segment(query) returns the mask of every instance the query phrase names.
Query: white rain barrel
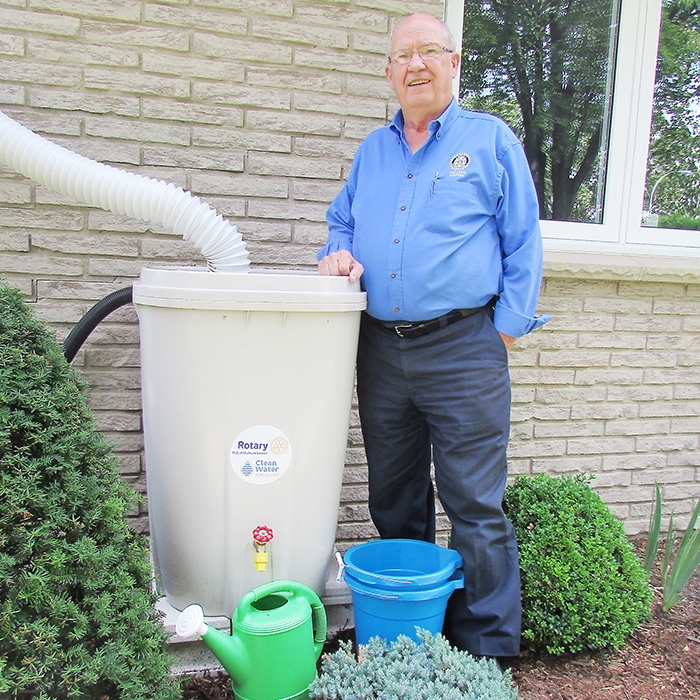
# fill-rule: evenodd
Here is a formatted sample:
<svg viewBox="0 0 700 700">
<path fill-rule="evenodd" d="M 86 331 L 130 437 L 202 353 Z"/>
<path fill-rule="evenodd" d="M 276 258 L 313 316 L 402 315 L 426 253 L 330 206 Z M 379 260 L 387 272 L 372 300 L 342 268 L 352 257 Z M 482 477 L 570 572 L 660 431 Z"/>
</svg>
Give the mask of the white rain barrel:
<svg viewBox="0 0 700 700">
<path fill-rule="evenodd" d="M 231 617 L 240 598 L 250 589 L 272 580 L 291 579 L 308 585 L 320 595 L 324 590 L 333 550 L 347 440 L 360 316 L 367 303 L 364 291 L 345 277 L 323 277 L 313 273 L 251 270 L 248 274 L 205 271 L 201 268 L 143 269 L 132 291 L 140 325 L 143 414 L 149 518 L 157 583 L 171 605 L 180 610 L 194 602 L 202 606 L 206 615 Z M 273 530 L 274 538 L 267 546 L 269 560 L 266 572 L 255 571 L 252 531 L 260 525 Z"/>
</svg>

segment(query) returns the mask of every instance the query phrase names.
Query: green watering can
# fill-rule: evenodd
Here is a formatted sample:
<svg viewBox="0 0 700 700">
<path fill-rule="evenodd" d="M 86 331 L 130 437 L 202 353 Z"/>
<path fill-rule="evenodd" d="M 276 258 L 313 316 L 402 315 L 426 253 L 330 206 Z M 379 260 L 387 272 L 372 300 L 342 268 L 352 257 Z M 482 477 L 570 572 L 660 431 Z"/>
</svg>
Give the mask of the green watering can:
<svg viewBox="0 0 700 700">
<path fill-rule="evenodd" d="M 197 604 L 186 607 L 177 620 L 176 631 L 179 636 L 200 635 L 231 677 L 233 689 L 238 700 L 294 700 L 308 697 L 308 688 L 316 676 L 316 662 L 321 653 L 326 636 L 327 626 L 326 613 L 321 601 L 315 592 L 303 584 L 288 580 L 278 580 L 256 587 L 241 599 L 232 619 L 232 634 L 228 635 L 203 623 L 203 609 Z"/>
</svg>

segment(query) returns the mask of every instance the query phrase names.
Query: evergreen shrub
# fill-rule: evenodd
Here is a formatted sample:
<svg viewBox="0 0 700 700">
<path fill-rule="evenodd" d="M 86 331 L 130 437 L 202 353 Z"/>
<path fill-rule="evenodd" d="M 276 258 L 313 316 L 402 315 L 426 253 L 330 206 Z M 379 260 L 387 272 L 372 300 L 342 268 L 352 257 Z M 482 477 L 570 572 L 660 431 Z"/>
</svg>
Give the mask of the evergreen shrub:
<svg viewBox="0 0 700 700">
<path fill-rule="evenodd" d="M 129 529 L 123 517 L 135 494 L 119 477 L 109 447 L 90 416 L 84 383 L 67 363 L 57 342 L 29 312 L 18 291 L 0 286 L 0 698 L 72 698 L 110 700 L 174 699 L 181 695 L 171 678 L 164 629 L 154 608 L 147 540 Z"/>
<path fill-rule="evenodd" d="M 505 489 L 503 505 L 506 513 L 515 527 L 519 550 L 523 616 L 522 631 L 523 646 L 555 654 L 622 645 L 625 639 L 650 613 L 651 592 L 647 575 L 635 554 L 621 524 L 590 486 L 590 477 L 583 475 L 560 477 L 540 475 L 534 477 L 519 477 Z"/>
<path fill-rule="evenodd" d="M 323 657 L 321 672 L 311 685 L 309 696 L 315 700 L 368 700 L 375 698 L 388 700 L 517 700 L 518 690 L 512 686 L 510 672 L 503 673 L 495 661 L 483 658 L 477 659 L 451 646 L 441 634 L 434 636 L 424 630 L 418 630 L 419 644 L 403 635 L 389 645 L 379 637 L 373 637 L 362 650 L 359 660 L 353 655 L 351 641 L 341 641 L 339 650 Z"/>
</svg>

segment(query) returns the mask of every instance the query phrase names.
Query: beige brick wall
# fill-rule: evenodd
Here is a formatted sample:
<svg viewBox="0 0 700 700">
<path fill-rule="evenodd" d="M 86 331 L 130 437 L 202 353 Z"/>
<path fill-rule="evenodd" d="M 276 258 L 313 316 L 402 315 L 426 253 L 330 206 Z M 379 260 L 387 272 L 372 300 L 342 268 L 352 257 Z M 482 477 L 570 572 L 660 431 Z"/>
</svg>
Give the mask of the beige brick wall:
<svg viewBox="0 0 700 700">
<path fill-rule="evenodd" d="M 326 235 L 325 208 L 341 187 L 356 147 L 368 132 L 386 122 L 397 107 L 383 74 L 387 32 L 400 16 L 419 8 L 440 16 L 443 0 L 407 4 L 400 0 L 169 0 L 158 2 L 95 0 L 12 0 L 0 3 L 0 109 L 34 131 L 79 153 L 137 173 L 169 181 L 196 193 L 239 226 L 256 266 L 311 267 Z M 633 533 L 646 528 L 653 480 L 665 483 L 665 500 L 686 515 L 700 494 L 698 427 L 700 384 L 696 363 L 700 329 L 700 275 L 694 272 L 597 264 L 571 265 L 555 261 L 547 267 L 540 307 L 555 316 L 551 323 L 517 344 L 511 360 L 514 395 L 510 459 L 512 473 L 587 471 L 596 474 L 594 484 Z M 143 265 L 203 263 L 198 253 L 178 237 L 138 221 L 75 203 L 0 166 L 0 279 L 19 288 L 61 341 L 90 305 L 115 289 L 130 284 Z M 94 414 L 115 447 L 124 477 L 145 492 L 141 426 L 138 328 L 133 307 L 123 307 L 99 326 L 74 362 L 89 380 Z M 338 534 L 340 544 L 373 535 L 366 504 L 366 468 L 356 413 L 352 419 Z M 135 505 L 131 521 L 140 529 L 147 528 L 146 508 Z"/>
</svg>

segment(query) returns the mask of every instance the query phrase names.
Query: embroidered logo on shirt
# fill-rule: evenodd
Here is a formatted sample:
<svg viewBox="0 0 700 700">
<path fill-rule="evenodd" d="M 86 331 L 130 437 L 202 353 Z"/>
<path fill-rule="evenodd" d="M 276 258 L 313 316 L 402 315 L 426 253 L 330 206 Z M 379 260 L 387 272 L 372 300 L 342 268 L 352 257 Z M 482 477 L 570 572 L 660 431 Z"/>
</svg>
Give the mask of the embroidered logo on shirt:
<svg viewBox="0 0 700 700">
<path fill-rule="evenodd" d="M 469 165 L 470 161 L 469 155 L 461 153 L 456 155 L 451 159 L 450 164 L 451 168 L 455 170 L 463 170 Z"/>
</svg>

